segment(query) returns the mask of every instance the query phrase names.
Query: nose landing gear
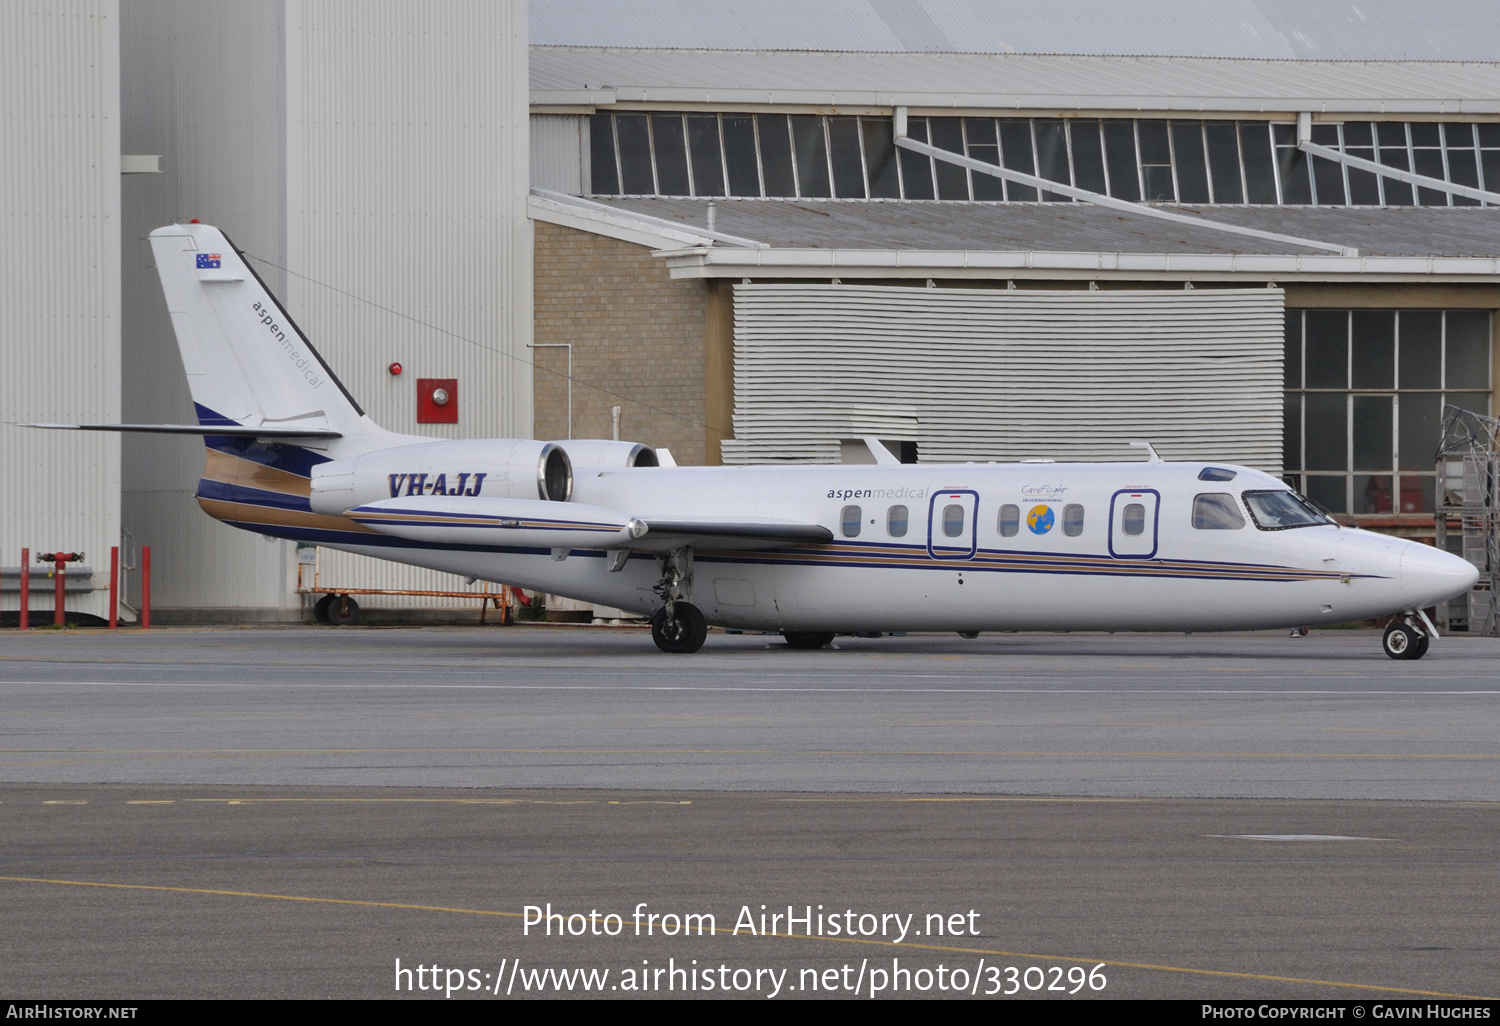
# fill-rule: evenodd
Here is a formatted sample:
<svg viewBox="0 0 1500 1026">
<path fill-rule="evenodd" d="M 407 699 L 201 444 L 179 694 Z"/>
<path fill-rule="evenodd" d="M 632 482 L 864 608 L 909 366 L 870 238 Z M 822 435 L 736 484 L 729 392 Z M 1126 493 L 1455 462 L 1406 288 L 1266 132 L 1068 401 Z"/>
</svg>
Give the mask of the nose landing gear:
<svg viewBox="0 0 1500 1026">
<path fill-rule="evenodd" d="M 1397 622 L 1388 625 L 1383 637 L 1383 650 L 1391 659 L 1418 659 L 1425 655 L 1430 643 L 1430 637 L 1411 622 Z"/>
</svg>

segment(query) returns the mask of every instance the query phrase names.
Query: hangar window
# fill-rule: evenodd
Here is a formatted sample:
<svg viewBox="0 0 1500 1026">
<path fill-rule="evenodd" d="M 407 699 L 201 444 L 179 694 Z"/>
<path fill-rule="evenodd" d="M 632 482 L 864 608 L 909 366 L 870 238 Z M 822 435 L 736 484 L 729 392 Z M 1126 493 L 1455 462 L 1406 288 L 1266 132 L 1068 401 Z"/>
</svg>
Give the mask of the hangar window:
<svg viewBox="0 0 1500 1026">
<path fill-rule="evenodd" d="M 1019 506 L 1012 504 L 1007 504 L 1000 507 L 998 518 L 998 532 L 1003 537 L 1014 537 L 1019 532 L 1020 516 Z"/>
<path fill-rule="evenodd" d="M 1292 122 L 1169 119 L 914 117 L 907 119 L 910 138 L 973 159 L 1126 200 L 1202 204 L 1423 206 L 1476 205 L 1479 201 L 1413 185 L 1301 152 Z M 661 196 L 850 199 L 884 198 L 1068 203 L 1068 197 L 1000 179 L 896 147 L 890 117 L 653 112 L 592 115 L 589 130 L 590 194 L 600 196 Z M 1500 123 L 1321 121 L 1312 126 L 1312 142 L 1380 164 L 1475 188 L 1500 190 Z"/>
<path fill-rule="evenodd" d="M 1490 414 L 1492 313 L 1473 310 L 1288 310 L 1285 325 L 1285 397 L 1283 465 L 1287 483 L 1333 513 L 1363 515 L 1431 513 L 1434 509 L 1436 485 L 1434 459 L 1440 440 L 1444 404 Z"/>
<path fill-rule="evenodd" d="M 945 536 L 951 538 L 958 538 L 964 533 L 965 513 L 965 507 L 960 504 L 950 504 L 944 507 L 942 518 L 942 529 Z"/>
<path fill-rule="evenodd" d="M 862 508 L 857 505 L 844 506 L 841 512 L 841 530 L 843 535 L 850 538 L 858 537 L 861 531 L 862 515 Z"/>
<path fill-rule="evenodd" d="M 1123 533 L 1128 536 L 1138 536 L 1143 534 L 1145 530 L 1145 508 L 1143 504 L 1137 503 L 1131 503 L 1124 506 L 1121 523 Z"/>
<path fill-rule="evenodd" d="M 887 524 L 888 534 L 892 537 L 903 537 L 907 534 L 909 521 L 909 511 L 906 505 L 896 505 L 889 508 L 887 518 Z"/>
<path fill-rule="evenodd" d="M 1064 535 L 1071 537 L 1077 537 L 1082 534 L 1084 523 L 1084 507 L 1080 504 L 1069 504 L 1064 506 L 1062 520 Z"/>
<path fill-rule="evenodd" d="M 1192 518 L 1192 527 L 1201 530 L 1221 530 L 1240 529 L 1245 526 L 1245 521 L 1236 503 L 1233 495 L 1228 493 L 1207 493 L 1197 495 L 1194 500 Z"/>
</svg>

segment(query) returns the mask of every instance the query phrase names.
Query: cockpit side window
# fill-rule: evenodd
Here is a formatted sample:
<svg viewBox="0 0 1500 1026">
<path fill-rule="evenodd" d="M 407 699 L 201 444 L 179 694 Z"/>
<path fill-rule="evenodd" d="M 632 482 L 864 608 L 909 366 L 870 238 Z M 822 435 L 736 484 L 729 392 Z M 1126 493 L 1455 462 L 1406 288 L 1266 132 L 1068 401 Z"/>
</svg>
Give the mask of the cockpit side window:
<svg viewBox="0 0 1500 1026">
<path fill-rule="evenodd" d="M 1193 503 L 1192 526 L 1197 530 L 1233 530 L 1242 529 L 1245 525 L 1245 521 L 1231 493 L 1204 493 L 1196 496 Z"/>
<path fill-rule="evenodd" d="M 1298 493 L 1288 490 L 1244 491 L 1242 497 L 1258 529 L 1271 531 L 1334 523 Z"/>
</svg>

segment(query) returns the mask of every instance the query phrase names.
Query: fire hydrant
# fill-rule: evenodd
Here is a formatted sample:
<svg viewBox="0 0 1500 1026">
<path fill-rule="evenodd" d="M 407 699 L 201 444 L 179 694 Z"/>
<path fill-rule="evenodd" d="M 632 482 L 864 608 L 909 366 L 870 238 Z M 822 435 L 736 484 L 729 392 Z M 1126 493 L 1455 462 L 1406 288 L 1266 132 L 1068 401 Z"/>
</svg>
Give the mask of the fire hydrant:
<svg viewBox="0 0 1500 1026">
<path fill-rule="evenodd" d="M 56 552 L 38 555 L 38 562 L 53 564 L 52 574 L 55 582 L 54 626 L 65 626 L 65 598 L 66 564 L 70 562 L 81 562 L 85 558 L 83 553 Z"/>
</svg>

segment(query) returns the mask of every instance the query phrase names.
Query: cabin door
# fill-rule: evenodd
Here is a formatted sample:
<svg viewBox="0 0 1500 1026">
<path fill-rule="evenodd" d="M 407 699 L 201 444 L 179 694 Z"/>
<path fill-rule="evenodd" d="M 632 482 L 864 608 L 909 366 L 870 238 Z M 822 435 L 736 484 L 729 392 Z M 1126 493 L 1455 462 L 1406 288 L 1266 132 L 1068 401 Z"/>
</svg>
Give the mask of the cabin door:
<svg viewBox="0 0 1500 1026">
<path fill-rule="evenodd" d="M 928 534 L 928 550 L 931 557 L 939 559 L 970 559 L 977 553 L 977 515 L 978 495 L 975 491 L 963 489 L 948 489 L 934 493 L 929 505 Z"/>
<path fill-rule="evenodd" d="M 1146 559 L 1156 556 L 1158 532 L 1160 494 L 1153 489 L 1122 489 L 1114 494 L 1111 501 L 1109 546 L 1111 555 L 1117 558 Z"/>
</svg>

